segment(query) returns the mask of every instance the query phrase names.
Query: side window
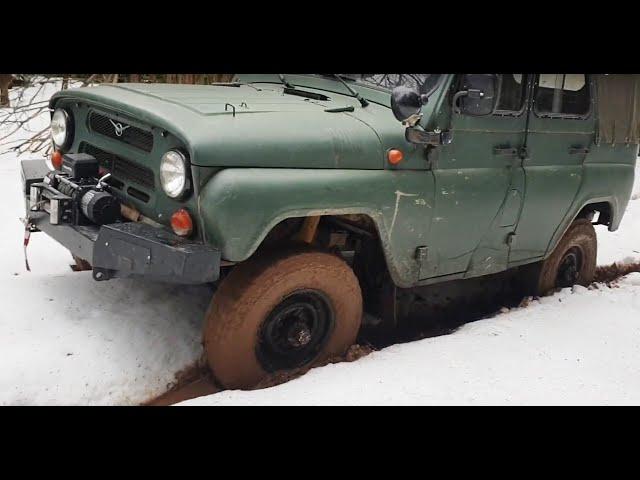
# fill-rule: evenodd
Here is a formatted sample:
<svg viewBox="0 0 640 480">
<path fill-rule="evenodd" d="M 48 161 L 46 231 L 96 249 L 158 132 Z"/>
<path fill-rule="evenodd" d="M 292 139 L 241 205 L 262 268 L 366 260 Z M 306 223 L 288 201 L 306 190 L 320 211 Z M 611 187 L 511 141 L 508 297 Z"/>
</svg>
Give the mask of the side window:
<svg viewBox="0 0 640 480">
<path fill-rule="evenodd" d="M 527 75 L 523 74 L 497 74 L 498 80 L 498 86 L 496 92 L 498 99 L 493 114 L 496 115 L 516 115 L 520 113 L 524 110 L 525 97 L 527 81 Z M 466 89 L 465 80 L 464 82 L 465 75 L 458 75 L 456 80 L 452 84 L 452 96 L 458 91 Z"/>
<path fill-rule="evenodd" d="M 520 74 L 502 74 L 497 76 L 500 78 L 500 92 L 495 113 L 519 112 L 523 110 L 525 97 L 526 81 L 526 75 Z"/>
<path fill-rule="evenodd" d="M 535 104 L 535 112 L 540 116 L 566 116 L 575 117 L 585 116 L 589 113 L 590 107 L 590 93 L 588 76 L 584 74 L 539 74 L 536 83 Z"/>
</svg>

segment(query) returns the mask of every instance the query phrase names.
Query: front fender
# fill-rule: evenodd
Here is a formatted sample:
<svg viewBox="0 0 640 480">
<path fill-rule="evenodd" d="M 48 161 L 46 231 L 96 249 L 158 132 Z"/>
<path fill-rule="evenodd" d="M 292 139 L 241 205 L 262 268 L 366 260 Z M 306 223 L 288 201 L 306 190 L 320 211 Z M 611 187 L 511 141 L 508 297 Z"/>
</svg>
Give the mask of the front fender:
<svg viewBox="0 0 640 480">
<path fill-rule="evenodd" d="M 249 258 L 274 226 L 288 218 L 334 214 L 366 214 L 373 220 L 378 230 L 390 274 L 398 286 L 411 286 L 418 280 L 419 266 L 415 258 L 416 246 L 425 245 L 433 211 L 434 179 L 431 171 L 282 169 L 230 168 L 216 173 L 201 190 L 199 197 L 199 210 L 208 243 L 220 249 L 225 260 L 240 262 Z"/>
</svg>

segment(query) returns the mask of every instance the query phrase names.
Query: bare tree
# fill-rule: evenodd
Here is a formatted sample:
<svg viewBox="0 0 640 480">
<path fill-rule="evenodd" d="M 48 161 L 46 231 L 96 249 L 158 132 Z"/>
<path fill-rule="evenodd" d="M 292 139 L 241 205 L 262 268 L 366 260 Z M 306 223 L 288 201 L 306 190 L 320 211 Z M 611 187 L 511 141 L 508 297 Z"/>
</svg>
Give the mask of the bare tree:
<svg viewBox="0 0 640 480">
<path fill-rule="evenodd" d="M 0 119 L 0 154 L 13 151 L 19 154 L 29 152 L 47 154 L 51 152 L 51 146 L 49 126 L 37 131 L 24 131 L 25 138 L 15 138 L 30 122 L 48 110 L 48 100 L 38 100 L 43 89 L 48 85 L 59 84 L 61 89 L 69 88 L 72 75 L 66 74 L 61 77 L 31 76 L 24 76 L 22 86 L 16 89 L 18 93 L 15 97 L 13 106 Z M 87 85 L 93 82 L 93 76 L 87 76 L 80 85 Z M 76 80 L 74 86 L 79 85 Z M 28 96 L 26 93 L 29 88 Z"/>
</svg>

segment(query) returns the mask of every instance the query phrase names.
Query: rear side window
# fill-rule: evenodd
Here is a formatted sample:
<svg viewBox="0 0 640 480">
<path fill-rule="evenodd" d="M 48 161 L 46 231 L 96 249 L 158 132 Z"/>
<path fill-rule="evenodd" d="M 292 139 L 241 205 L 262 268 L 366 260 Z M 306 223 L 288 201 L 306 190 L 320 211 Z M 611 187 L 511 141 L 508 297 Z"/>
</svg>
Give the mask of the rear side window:
<svg viewBox="0 0 640 480">
<path fill-rule="evenodd" d="M 583 74 L 539 74 L 536 83 L 535 106 L 535 112 L 541 116 L 566 116 L 577 117 L 585 116 L 589 113 L 590 107 L 590 96 L 589 79 L 587 75 Z"/>
</svg>

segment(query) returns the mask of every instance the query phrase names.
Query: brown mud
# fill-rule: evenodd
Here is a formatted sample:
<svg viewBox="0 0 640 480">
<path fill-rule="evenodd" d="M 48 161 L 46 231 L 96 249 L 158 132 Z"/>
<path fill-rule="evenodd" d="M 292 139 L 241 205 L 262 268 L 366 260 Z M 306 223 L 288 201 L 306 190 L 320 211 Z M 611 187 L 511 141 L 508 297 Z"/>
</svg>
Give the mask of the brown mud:
<svg viewBox="0 0 640 480">
<path fill-rule="evenodd" d="M 594 281 L 596 283 L 604 283 L 608 285 L 618 280 L 622 277 L 634 272 L 640 272 L 640 262 L 636 263 L 626 264 L 619 264 L 615 263 L 607 266 L 599 267 L 596 270 Z"/>
<path fill-rule="evenodd" d="M 212 377 L 207 367 L 205 362 L 201 361 L 188 367 L 176 374 L 176 380 L 169 386 L 167 391 L 159 396 L 143 403 L 142 406 L 168 406 L 186 400 L 216 393 L 222 390 Z"/>
<path fill-rule="evenodd" d="M 144 406 L 169 406 L 187 400 L 217 393 L 223 390 L 217 383 L 210 373 L 205 362 L 199 362 L 199 364 L 189 367 L 176 375 L 176 380 L 167 392 L 142 404 Z M 353 362 L 373 352 L 374 348 L 370 346 L 356 344 L 351 346 L 344 356 L 334 357 L 314 366 L 291 372 L 279 372 L 261 381 L 254 389 L 263 389 L 278 385 L 300 377 L 309 371 L 310 369 L 334 363 Z"/>
<path fill-rule="evenodd" d="M 381 340 L 369 335 L 366 331 L 359 337 L 358 342 L 349 349 L 345 355 L 332 358 L 315 367 L 335 363 L 355 361 L 377 350 L 396 343 L 405 343 L 426 338 L 450 334 L 465 324 L 494 316 L 505 308 L 526 307 L 531 302 L 532 297 L 515 294 L 504 296 L 484 297 L 462 303 L 455 302 L 452 306 L 430 312 L 428 326 L 424 321 L 424 311 L 417 310 L 408 314 L 406 319 L 399 325 L 396 333 Z M 223 390 L 212 377 L 206 367 L 206 362 L 201 362 L 177 374 L 175 382 L 166 393 L 142 404 L 150 406 L 166 406 L 202 396 L 217 393 Z M 615 287 L 617 280 L 633 272 L 640 272 L 640 262 L 631 264 L 614 264 L 597 268 L 593 283 L 604 284 L 608 287 Z M 254 389 L 269 388 L 300 377 L 312 368 L 306 368 L 293 372 L 277 373 L 260 382 Z"/>
</svg>

